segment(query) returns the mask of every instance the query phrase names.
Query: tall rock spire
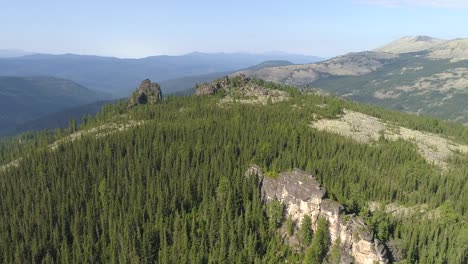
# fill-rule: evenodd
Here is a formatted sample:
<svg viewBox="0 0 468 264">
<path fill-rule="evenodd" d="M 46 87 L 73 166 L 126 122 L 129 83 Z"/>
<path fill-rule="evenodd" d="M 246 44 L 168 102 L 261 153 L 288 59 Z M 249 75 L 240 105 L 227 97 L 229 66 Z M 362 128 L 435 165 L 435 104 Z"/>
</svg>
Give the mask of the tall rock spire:
<svg viewBox="0 0 468 264">
<path fill-rule="evenodd" d="M 161 88 L 159 84 L 155 82 L 152 82 L 148 79 L 144 79 L 141 83 L 139 87 L 132 95 L 129 99 L 128 102 L 128 108 L 133 107 L 142 104 L 155 104 L 161 101 L 162 99 L 162 95 Z"/>
</svg>

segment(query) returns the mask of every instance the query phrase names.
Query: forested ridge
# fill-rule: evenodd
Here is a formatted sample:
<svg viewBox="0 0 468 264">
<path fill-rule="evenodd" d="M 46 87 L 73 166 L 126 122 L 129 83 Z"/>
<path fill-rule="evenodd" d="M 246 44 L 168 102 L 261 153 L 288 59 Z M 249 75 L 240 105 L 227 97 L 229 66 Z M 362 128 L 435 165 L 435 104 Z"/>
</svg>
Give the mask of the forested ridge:
<svg viewBox="0 0 468 264">
<path fill-rule="evenodd" d="M 317 251 L 327 238 L 322 231 L 312 234 L 312 239 L 303 245 L 307 250 L 293 250 L 283 243 L 261 199 L 256 178 L 245 178 L 245 170 L 252 164 L 260 164 L 270 174 L 299 167 L 313 174 L 326 188 L 330 197 L 344 205 L 348 213 L 355 213 L 364 217 L 379 239 L 391 246 L 396 257 L 403 263 L 467 263 L 468 227 L 466 223 L 468 210 L 468 156 L 460 153 L 450 160 L 449 169 L 443 170 L 426 162 L 413 145 L 403 140 L 392 142 L 382 140 L 372 145 L 360 144 L 350 139 L 311 128 L 309 124 L 316 116 L 334 118 L 345 108 L 363 112 L 403 126 L 441 134 L 463 143 L 468 143 L 468 129 L 460 125 L 433 119 L 407 115 L 327 97 L 300 94 L 287 87 L 261 83 L 269 87 L 289 90 L 293 96 L 289 101 L 265 105 L 219 104 L 218 97 L 170 97 L 162 104 L 141 106 L 128 110 L 123 102 L 107 106 L 95 117 L 86 117 L 79 130 L 72 124 L 70 129 L 54 133 L 44 132 L 25 135 L 2 142 L 0 146 L 0 165 L 22 157 L 20 166 L 0 170 L 0 263 L 258 263 L 292 263 L 315 262 L 314 254 L 325 258 L 325 252 Z M 125 124 L 132 120 L 141 120 L 141 125 L 101 136 L 84 133 L 78 141 L 66 141 L 53 151 L 48 144 L 77 130 L 86 131 L 112 120 Z M 395 217 L 381 210 L 370 213 L 368 202 L 396 203 L 402 206 L 425 205 L 437 214 L 415 213 L 403 218 Z M 332 262 L 334 253 L 329 251 L 328 259 Z"/>
</svg>

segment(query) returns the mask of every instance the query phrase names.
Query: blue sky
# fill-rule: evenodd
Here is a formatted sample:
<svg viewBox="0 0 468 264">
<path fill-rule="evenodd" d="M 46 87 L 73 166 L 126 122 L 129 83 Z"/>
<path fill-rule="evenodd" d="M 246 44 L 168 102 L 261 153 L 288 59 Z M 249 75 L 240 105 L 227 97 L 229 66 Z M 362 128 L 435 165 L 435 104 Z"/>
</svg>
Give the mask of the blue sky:
<svg viewBox="0 0 468 264">
<path fill-rule="evenodd" d="M 192 51 L 211 52 L 259 52 L 280 51 L 328 57 L 354 51 L 373 49 L 402 36 L 413 35 L 428 35 L 441 38 L 459 38 L 468 37 L 468 0 L 290 0 L 241 0 L 233 1 L 213 0 L 173 1 L 145 0 L 124 1 L 94 0 L 0 0 L 0 49 L 18 49 L 46 53 L 66 53 L 89 54 L 123 57 L 140 57 L 163 54 L 184 54 Z"/>
</svg>

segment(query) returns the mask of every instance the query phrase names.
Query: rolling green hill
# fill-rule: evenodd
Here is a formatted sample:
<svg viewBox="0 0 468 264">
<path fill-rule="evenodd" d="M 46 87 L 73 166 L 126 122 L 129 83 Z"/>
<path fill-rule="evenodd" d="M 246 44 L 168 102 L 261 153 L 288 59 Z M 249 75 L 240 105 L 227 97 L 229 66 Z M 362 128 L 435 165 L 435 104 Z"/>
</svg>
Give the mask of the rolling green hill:
<svg viewBox="0 0 468 264">
<path fill-rule="evenodd" d="M 297 167 L 313 175 L 327 190 L 329 202 L 343 205 L 342 221 L 355 220 L 360 227 L 353 235 L 353 240 L 374 245 L 374 241 L 381 241 L 388 253 L 385 257 L 388 261 L 404 263 L 463 263 L 467 262 L 468 164 L 468 129 L 460 124 L 415 116 L 351 102 L 336 98 L 298 92 L 295 88 L 238 77 L 217 80 L 219 89 L 211 96 L 170 97 L 160 103 L 129 108 L 125 102 L 106 106 L 96 117 L 88 119 L 82 126 L 57 133 L 26 134 L 0 143 L 0 238 L 0 263 L 46 262 L 79 263 L 88 262 L 167 263 L 303 263 L 305 258 L 332 261 L 352 252 L 338 241 L 326 241 L 337 219 L 323 218 L 315 229 L 291 220 L 290 210 L 280 202 L 264 204 L 257 177 L 246 177 L 245 171 L 255 163 L 265 171 L 265 177 L 277 180 L 279 172 L 295 173 Z M 364 229 L 369 229 L 370 238 L 363 238 Z M 289 244 L 290 238 L 297 239 L 296 247 Z"/>
</svg>

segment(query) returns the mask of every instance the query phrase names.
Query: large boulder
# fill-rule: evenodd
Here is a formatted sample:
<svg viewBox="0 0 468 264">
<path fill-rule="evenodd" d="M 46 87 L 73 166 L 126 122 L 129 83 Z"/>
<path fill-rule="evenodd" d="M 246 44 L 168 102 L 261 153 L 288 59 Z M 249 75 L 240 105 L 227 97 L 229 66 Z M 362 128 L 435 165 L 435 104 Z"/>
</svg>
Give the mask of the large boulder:
<svg viewBox="0 0 468 264">
<path fill-rule="evenodd" d="M 162 95 L 161 88 L 159 84 L 155 82 L 152 82 L 148 79 L 144 79 L 141 83 L 137 90 L 131 96 L 128 101 L 128 108 L 143 104 L 154 104 L 159 103 L 162 99 Z"/>
</svg>

